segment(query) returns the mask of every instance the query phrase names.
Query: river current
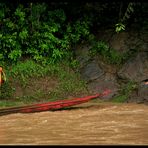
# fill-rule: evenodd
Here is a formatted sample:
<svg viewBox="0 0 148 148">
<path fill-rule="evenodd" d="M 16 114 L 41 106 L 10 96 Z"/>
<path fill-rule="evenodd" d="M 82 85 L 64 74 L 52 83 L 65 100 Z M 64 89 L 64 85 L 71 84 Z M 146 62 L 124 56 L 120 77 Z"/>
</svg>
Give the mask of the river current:
<svg viewBox="0 0 148 148">
<path fill-rule="evenodd" d="M 148 106 L 143 104 L 125 103 L 122 104 L 106 103 L 95 104 L 90 102 L 72 107 L 68 109 L 56 111 L 50 111 L 26 114 L 18 113 L 8 115 L 0 116 L 0 144 L 9 145 L 7 144 L 18 145 L 113 145 L 119 144 L 122 145 L 148 145 Z"/>
</svg>

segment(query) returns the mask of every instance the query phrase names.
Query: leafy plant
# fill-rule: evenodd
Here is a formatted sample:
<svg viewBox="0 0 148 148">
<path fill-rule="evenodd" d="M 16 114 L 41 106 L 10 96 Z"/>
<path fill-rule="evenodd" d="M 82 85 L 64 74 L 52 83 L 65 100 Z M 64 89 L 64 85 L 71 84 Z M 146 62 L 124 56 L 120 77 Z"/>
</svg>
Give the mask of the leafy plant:
<svg viewBox="0 0 148 148">
<path fill-rule="evenodd" d="M 111 64 L 121 64 L 122 62 L 122 57 L 123 59 L 122 55 L 115 50 L 109 47 L 108 44 L 103 41 L 96 41 L 98 42 L 94 42 L 94 44 L 92 48 L 90 50 L 90 54 L 93 55 L 99 54 L 101 56 L 105 59 Z"/>
<path fill-rule="evenodd" d="M 119 52 L 114 49 L 109 47 L 109 46 L 106 42 L 102 41 L 97 41 L 94 39 L 92 46 L 91 50 L 90 48 L 90 53 L 92 56 L 97 55 L 101 56 L 105 60 L 109 63 L 111 64 L 120 65 L 122 64 L 130 58 L 131 57 L 136 55 L 134 54 L 136 54 L 138 50 L 136 49 L 132 49 L 126 52 L 122 53 Z"/>
<path fill-rule="evenodd" d="M 118 33 L 124 30 L 125 30 L 125 25 L 121 23 L 119 23 L 115 25 L 116 27 L 115 31 Z"/>
<path fill-rule="evenodd" d="M 127 21 L 130 17 L 130 16 L 134 11 L 134 7 L 135 3 L 130 2 L 128 5 L 123 17 L 121 19 L 120 17 L 119 24 L 118 22 L 115 26 L 115 31 L 118 33 L 125 30 L 125 21 Z"/>
</svg>

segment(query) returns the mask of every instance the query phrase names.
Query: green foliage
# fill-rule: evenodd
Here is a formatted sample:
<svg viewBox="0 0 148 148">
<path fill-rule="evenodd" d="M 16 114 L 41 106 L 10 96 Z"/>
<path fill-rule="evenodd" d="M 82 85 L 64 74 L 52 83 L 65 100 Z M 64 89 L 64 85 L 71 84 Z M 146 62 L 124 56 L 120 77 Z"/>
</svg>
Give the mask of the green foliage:
<svg viewBox="0 0 148 148">
<path fill-rule="evenodd" d="M 8 77 L 11 77 L 15 79 L 16 78 L 23 82 L 23 83 L 27 82 L 28 77 L 29 78 L 36 77 L 36 78 L 38 77 L 42 77 L 48 74 L 53 75 L 57 75 L 58 77 L 62 77 L 62 75 L 64 79 L 63 73 L 64 74 L 65 72 L 65 74 L 67 73 L 63 67 L 61 67 L 59 63 L 55 64 L 57 63 L 52 64 L 51 62 L 51 64 L 49 63 L 44 65 L 37 63 L 32 60 L 27 60 L 23 62 L 19 62 L 15 65 L 12 65 L 13 68 L 9 69 L 7 69 L 7 73 Z M 69 67 L 69 64 L 63 63 Z M 61 64 L 62 66 L 62 63 Z"/>
<path fill-rule="evenodd" d="M 34 77 L 40 77 L 44 76 L 47 72 L 48 69 L 43 66 L 39 65 L 41 64 L 36 63 L 32 60 L 28 60 L 23 62 L 18 62 L 15 66 L 14 64 L 12 69 L 8 71 L 9 77 L 10 75 L 13 79 L 17 79 L 15 78 L 19 79 L 23 87 L 24 85 L 24 88 L 27 84 L 28 80 L 28 78 L 36 76 Z"/>
<path fill-rule="evenodd" d="M 9 82 L 6 81 L 0 88 L 0 99 L 1 97 L 0 101 L 2 98 L 2 100 L 11 98 L 12 95 L 15 90 L 14 89 Z"/>
<path fill-rule="evenodd" d="M 51 64 L 42 65 L 33 61 L 34 60 L 27 60 L 23 62 L 17 62 L 19 63 L 13 65 L 12 67 L 7 65 L 7 69 L 5 69 L 5 71 L 7 75 L 7 82 L 3 84 L 0 91 L 1 91 L 0 96 L 0 107 L 1 105 L 6 105 L 7 107 L 7 103 L 5 103 L 5 99 L 9 99 L 10 101 L 13 99 L 19 103 L 31 103 L 37 101 L 43 101 L 45 97 L 51 101 L 51 100 L 64 99 L 71 95 L 78 95 L 85 91 L 87 94 L 86 85 L 80 78 L 80 75 L 72 70 L 68 62 L 62 62 Z M 54 90 L 53 89 L 50 93 L 46 91 L 48 90 L 37 89 L 33 88 L 34 92 L 33 94 L 25 93 L 25 89 L 30 89 L 29 85 L 33 83 L 31 81 L 35 81 L 33 84 L 38 83 L 38 80 L 40 80 L 40 78 L 45 78 L 43 77 L 54 78 L 57 82 L 58 80 L 58 83 Z M 23 95 L 18 97 L 14 97 L 15 92 L 18 91 L 18 87 L 23 91 Z M 1 102 L 3 102 L 4 99 L 4 103 Z"/>
<path fill-rule="evenodd" d="M 125 25 L 121 23 L 119 23 L 115 25 L 116 27 L 115 31 L 118 33 L 124 30 L 125 30 Z"/>
<path fill-rule="evenodd" d="M 0 100 L 0 107 L 6 107 L 19 106 L 26 105 L 24 103 L 19 101 L 15 101 L 11 100 L 12 101 L 8 100 Z"/>
<path fill-rule="evenodd" d="M 123 61 L 123 58 L 124 56 L 120 54 L 120 53 L 113 49 L 108 46 L 108 44 L 103 41 L 97 41 L 99 42 L 95 42 L 93 46 L 90 50 L 90 54 L 93 56 L 99 54 L 101 56 L 111 64 L 116 64 L 120 65 Z"/>
<path fill-rule="evenodd" d="M 5 4 L 0 4 L 0 8 L 2 8 L 0 12 L 0 16 L 2 29 L 0 31 L 0 60 L 7 60 L 16 63 L 24 56 L 28 56 L 32 57 L 36 61 L 45 63 L 50 61 L 55 62 L 59 61 L 64 58 L 69 58 L 69 52 L 71 52 L 71 45 L 80 42 L 84 39 L 88 38 L 89 34 L 90 34 L 89 29 L 90 21 L 87 20 L 86 17 L 80 19 L 73 22 L 67 22 L 67 17 L 63 9 L 50 10 L 46 3 L 31 3 L 26 6 L 19 4 L 16 9 L 12 9 Z M 7 9 L 3 9 L 4 6 Z"/>
<path fill-rule="evenodd" d="M 23 2 L 15 5 L 6 3 L 0 3 L 0 51 L 0 62 L 6 60 L 13 63 L 17 63 L 23 57 L 31 57 L 38 62 L 44 63 L 48 63 L 49 61 L 53 63 L 67 58 L 71 58 L 72 54 L 70 54 L 72 45 L 79 43 L 86 39 L 90 39 L 93 40 L 91 32 L 96 32 L 100 23 L 104 24 L 103 22 L 112 22 L 116 20 L 116 13 L 113 16 L 114 11 L 117 12 L 119 11 L 115 2 L 111 5 L 105 2 L 103 3 L 87 3 L 75 4 L 75 8 L 72 3 L 64 4 L 54 4 L 58 7 L 53 7 L 44 2 L 40 3 L 35 3 L 31 2 L 27 4 L 23 4 Z M 125 20 L 128 20 L 129 16 L 134 12 L 141 6 L 130 2 L 122 5 L 126 8 L 121 14 L 121 18 L 117 24 L 115 25 L 117 33 L 121 31 L 125 30 Z M 112 14 L 110 15 L 106 17 L 107 12 Z M 134 10 L 135 5 L 138 7 Z M 101 50 L 101 52 L 107 52 L 102 50 Z M 148 7 L 144 7 L 144 11 L 145 9 Z M 115 17 L 113 19 L 109 17 Z M 114 58 L 117 56 L 111 56 Z"/>
<path fill-rule="evenodd" d="M 113 102 L 116 102 L 121 103 L 126 101 L 131 93 L 132 93 L 133 90 L 137 89 L 137 84 L 135 82 L 131 81 L 130 81 L 122 87 L 119 93 L 120 95 L 117 96 L 112 99 Z"/>
<path fill-rule="evenodd" d="M 8 56 L 8 58 L 15 62 L 21 57 L 22 53 L 22 51 L 20 50 L 12 50 Z"/>
<path fill-rule="evenodd" d="M 70 62 L 70 67 L 76 70 L 80 65 L 79 64 L 78 60 L 74 59 L 73 58 Z"/>
<path fill-rule="evenodd" d="M 72 71 L 71 70 L 65 62 L 66 65 L 63 67 L 62 65 L 62 67 L 58 65 L 55 67 L 54 74 L 55 75 L 59 78 L 59 84 L 51 93 L 51 98 L 54 99 L 58 99 L 56 98 L 62 99 L 66 96 L 77 95 L 82 93 L 80 92 L 87 93 L 86 84 L 83 80 L 80 79 L 80 75 L 79 74 Z"/>
<path fill-rule="evenodd" d="M 125 30 L 125 21 L 127 21 L 130 17 L 130 16 L 134 11 L 134 7 L 135 3 L 130 2 L 128 5 L 126 10 L 123 16 L 119 21 L 120 22 L 116 24 L 115 27 L 115 31 L 118 33 Z"/>
<path fill-rule="evenodd" d="M 114 49 L 109 47 L 109 46 L 106 42 L 102 41 L 96 41 L 96 39 L 94 39 L 92 49 L 91 47 L 90 52 L 91 56 L 99 55 L 99 56 L 103 57 L 104 60 L 110 64 L 121 65 L 125 63 L 128 59 L 134 56 L 136 55 L 134 54 L 136 54 L 138 50 L 136 49 L 132 49 L 126 52 L 122 53 L 119 52 Z"/>
</svg>

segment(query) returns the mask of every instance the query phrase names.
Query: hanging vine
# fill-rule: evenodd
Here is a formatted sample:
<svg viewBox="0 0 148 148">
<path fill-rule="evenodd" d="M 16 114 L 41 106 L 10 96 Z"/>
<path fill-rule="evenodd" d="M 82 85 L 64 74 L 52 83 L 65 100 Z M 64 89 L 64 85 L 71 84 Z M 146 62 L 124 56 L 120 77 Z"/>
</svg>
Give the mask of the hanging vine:
<svg viewBox="0 0 148 148">
<path fill-rule="evenodd" d="M 134 11 L 134 9 L 135 3 L 131 2 L 128 4 L 128 5 L 126 10 L 122 18 L 120 18 L 119 22 L 120 23 L 115 24 L 115 31 L 118 33 L 124 30 L 125 30 L 125 21 L 129 19 L 131 15 Z M 123 6 L 123 3 L 121 3 L 119 15 L 119 17 L 121 17 L 121 10 Z"/>
</svg>

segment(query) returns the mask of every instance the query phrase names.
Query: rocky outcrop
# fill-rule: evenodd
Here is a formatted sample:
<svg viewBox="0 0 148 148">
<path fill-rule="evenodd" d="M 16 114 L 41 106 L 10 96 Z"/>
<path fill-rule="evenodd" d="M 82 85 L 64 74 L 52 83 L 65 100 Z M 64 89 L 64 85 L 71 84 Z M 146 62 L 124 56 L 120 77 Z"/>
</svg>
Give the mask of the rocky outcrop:
<svg viewBox="0 0 148 148">
<path fill-rule="evenodd" d="M 109 44 L 110 48 L 112 48 L 121 53 L 128 52 L 126 51 L 133 50 L 148 51 L 147 46 L 148 48 L 148 32 L 144 30 L 139 30 L 135 29 L 135 30 L 130 29 L 129 31 L 125 31 L 120 33 L 115 33 L 115 31 L 111 29 L 107 29 L 109 30 L 102 30 L 98 31 L 97 36 L 96 36 L 98 41 L 101 40 L 102 40 Z"/>
<path fill-rule="evenodd" d="M 143 84 L 145 83 L 140 83 L 138 86 L 137 91 L 133 92 L 130 96 L 127 102 L 131 102 L 142 103 L 148 104 L 148 85 Z"/>
<path fill-rule="evenodd" d="M 82 76 L 82 78 L 88 82 L 95 80 L 102 76 L 104 73 L 104 72 L 99 65 L 94 59 L 93 61 L 92 61 L 87 64 L 84 65 L 86 66 L 83 66 L 80 70 L 80 72 Z"/>
<path fill-rule="evenodd" d="M 123 53 L 129 50 L 128 45 L 125 43 L 128 38 L 129 34 L 127 32 L 123 32 L 119 34 L 114 34 L 112 38 L 110 39 L 109 43 L 110 47 L 114 49 L 119 52 Z"/>
<path fill-rule="evenodd" d="M 110 89 L 112 92 L 107 96 L 104 98 L 105 97 L 101 97 L 105 99 L 110 99 L 118 93 L 118 91 L 119 87 L 120 87 L 115 78 L 116 77 L 112 75 L 112 78 L 110 74 L 107 73 L 105 74 L 98 79 L 96 79 L 96 80 L 89 83 L 88 86 L 89 90 L 93 93 L 100 93 L 107 89 Z"/>
<path fill-rule="evenodd" d="M 118 73 L 119 78 L 129 81 L 129 80 L 137 82 L 141 82 L 143 80 L 148 78 L 148 53 L 146 52 L 140 52 L 142 53 L 138 53 L 136 57 L 133 58 L 126 62 Z"/>
<path fill-rule="evenodd" d="M 136 91 L 133 92 L 130 96 L 128 101 L 141 102 L 148 102 L 148 86 L 143 85 L 142 86 L 141 81 L 145 79 L 148 79 L 148 43 L 147 41 L 148 37 L 148 33 L 144 31 L 138 31 L 130 30 L 130 32 L 126 31 L 118 34 L 116 33 L 112 30 L 101 30 L 100 32 L 99 30 L 97 37 L 98 41 L 101 40 L 106 41 L 109 45 L 110 48 L 112 48 L 121 53 L 123 53 L 133 49 L 134 49 L 138 50 L 137 55 L 134 55 L 130 58 L 125 63 L 122 67 L 118 68 L 113 67 L 113 65 L 109 66 L 110 65 L 106 64 L 95 56 L 92 58 L 89 53 L 89 49 L 91 48 L 91 45 L 85 44 L 81 45 L 83 46 L 76 47 L 75 54 L 76 54 L 76 58 L 80 63 L 80 68 L 79 70 L 83 79 L 87 82 L 88 86 L 88 90 L 92 93 L 96 93 L 101 92 L 107 88 L 112 90 L 112 93 L 106 98 L 109 99 L 113 98 L 113 96 L 118 95 L 119 91 L 118 90 L 123 86 L 120 86 L 124 83 L 125 84 L 131 81 L 135 82 L 138 86 Z"/>
<path fill-rule="evenodd" d="M 109 99 L 113 97 L 117 92 L 119 88 L 119 84 L 118 86 L 116 75 L 115 76 L 116 71 L 112 66 L 112 68 L 105 64 L 99 59 L 96 57 L 94 57 L 92 58 L 89 53 L 89 50 L 91 47 L 87 45 L 81 45 L 83 46 L 78 48 L 80 49 L 76 50 L 76 57 L 80 64 L 80 69 L 79 69 L 82 79 L 83 79 L 87 82 L 88 90 L 92 93 L 100 93 L 106 89 L 111 89 L 112 91 L 112 92 L 109 96 L 105 97 L 105 99 Z"/>
</svg>

